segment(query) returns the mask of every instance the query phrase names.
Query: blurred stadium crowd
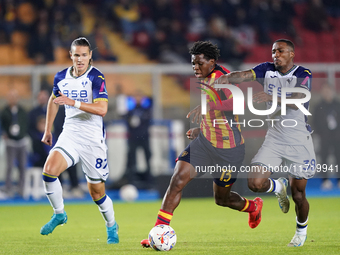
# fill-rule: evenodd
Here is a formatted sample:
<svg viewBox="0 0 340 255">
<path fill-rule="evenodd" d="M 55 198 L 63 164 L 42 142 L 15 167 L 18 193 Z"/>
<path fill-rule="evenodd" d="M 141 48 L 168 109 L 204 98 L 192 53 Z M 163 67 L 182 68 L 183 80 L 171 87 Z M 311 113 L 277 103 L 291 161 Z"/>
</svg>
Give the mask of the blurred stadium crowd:
<svg viewBox="0 0 340 255">
<path fill-rule="evenodd" d="M 99 29 L 93 29 L 87 32 L 84 22 L 84 17 L 82 1 L 51 0 L 33 0 L 29 1 L 17 0 L 2 0 L 0 7 L 0 47 L 1 53 L 5 53 L 9 48 L 12 54 L 6 58 L 7 54 L 1 54 L 3 57 L 0 64 L 4 65 L 13 64 L 43 64 L 53 62 L 53 63 L 62 64 L 69 60 L 68 55 L 69 46 L 74 39 L 85 33 L 88 38 L 91 41 L 93 49 L 98 47 L 93 56 L 94 60 L 102 59 L 116 62 L 116 58 L 112 52 L 106 50 L 110 48 L 104 36 Z M 97 28 L 97 23 L 93 26 Z"/>
<path fill-rule="evenodd" d="M 73 39 L 81 35 L 88 36 L 93 45 L 95 60 L 119 61 L 112 50 L 104 32 L 100 28 L 104 26 L 109 27 L 111 32 L 118 32 L 127 43 L 145 53 L 151 61 L 166 63 L 187 63 L 188 44 L 198 40 L 211 40 L 221 48 L 221 62 L 226 62 L 236 67 L 245 62 L 260 62 L 268 59 L 268 45 L 275 39 L 285 37 L 293 40 L 299 50 L 295 61 L 308 62 L 337 62 L 340 58 L 340 50 L 335 47 L 340 41 L 340 1 L 336 0 L 192 0 L 185 1 L 177 0 L 91 0 L 80 1 L 54 0 L 2 0 L 0 7 L 0 52 L 5 44 L 13 50 L 18 51 L 17 55 L 23 55 L 16 61 L 12 56 L 10 60 L 2 59 L 0 64 L 43 64 L 51 62 L 62 63 L 67 56 L 68 47 Z M 95 23 L 87 28 L 88 10 L 95 16 Z"/>
<path fill-rule="evenodd" d="M 323 33 L 321 43 L 333 46 L 339 38 L 333 35 L 334 30 L 339 30 L 340 2 L 329 0 L 307 0 L 303 1 L 285 0 L 226 0 L 192 0 L 188 1 L 168 0 L 141 1 L 125 0 L 119 0 L 108 9 L 113 10 L 111 19 L 118 19 L 119 28 L 127 41 L 147 52 L 148 56 L 152 59 L 163 62 L 185 62 L 187 55 L 187 44 L 199 40 L 209 40 L 217 44 L 221 50 L 221 61 L 236 66 L 244 61 L 251 62 L 261 62 L 264 58 L 267 48 L 264 44 L 270 44 L 275 40 L 282 37 L 291 39 L 299 46 L 308 46 L 314 47 L 318 42 L 316 33 Z M 310 53 L 302 60 L 311 62 L 320 61 L 335 61 L 335 58 L 309 58 Z"/>
<path fill-rule="evenodd" d="M 137 62 L 136 50 L 145 55 L 138 63 L 180 63 L 189 64 L 188 46 L 198 40 L 209 40 L 218 45 L 221 51 L 220 62 L 226 63 L 236 69 L 243 63 L 258 63 L 270 60 L 270 48 L 273 41 L 280 38 L 289 38 L 296 44 L 295 62 L 330 63 L 340 63 L 340 0 L 159 0 L 0 0 L 0 65 L 36 65 L 55 64 L 70 65 L 69 48 L 72 41 L 79 36 L 85 36 L 91 41 L 93 52 L 93 59 L 97 62 L 133 64 Z M 150 83 L 148 75 L 126 76 L 122 80 L 119 75 L 112 74 L 108 88 L 110 94 L 115 96 L 111 113 L 107 120 L 120 119 L 116 105 L 140 83 L 146 84 Z M 3 75 L 0 84 L 1 88 L 0 97 L 15 89 L 19 92 L 20 103 L 33 95 L 30 76 Z M 176 116 L 185 116 L 175 100 L 181 98 L 174 88 L 177 83 L 188 89 L 191 75 L 172 76 L 176 79 L 163 79 L 168 85 L 163 87 L 166 97 L 171 99 L 173 110 L 167 112 Z M 51 81 L 47 75 L 42 77 L 42 89 L 51 90 Z M 119 48 L 111 38 L 114 33 L 127 47 Z M 42 133 L 35 134 L 37 146 L 43 146 L 40 142 Z M 26 133 L 17 137 L 18 141 L 24 137 Z M 322 132 L 332 134 L 330 139 L 335 140 L 332 132 Z M 317 92 L 321 87 L 314 84 Z M 129 49 L 133 49 L 132 54 L 127 54 Z M 43 166 L 47 153 L 45 157 L 39 167 Z M 32 109 L 32 101 L 27 108 Z M 1 127 L 3 133 L 6 127 Z M 10 124 L 3 120 L 3 124 Z M 340 125 L 336 131 L 338 135 Z M 20 131 L 26 130 L 23 126 Z M 124 56 L 129 55 L 129 59 Z"/>
</svg>

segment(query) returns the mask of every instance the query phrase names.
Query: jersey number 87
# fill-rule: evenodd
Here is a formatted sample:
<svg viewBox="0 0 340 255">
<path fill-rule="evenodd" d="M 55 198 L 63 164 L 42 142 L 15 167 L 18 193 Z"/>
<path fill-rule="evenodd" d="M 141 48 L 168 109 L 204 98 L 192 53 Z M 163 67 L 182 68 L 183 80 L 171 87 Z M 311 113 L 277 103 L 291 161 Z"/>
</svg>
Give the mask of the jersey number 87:
<svg viewBox="0 0 340 255">
<path fill-rule="evenodd" d="M 107 166 L 107 159 L 105 159 L 97 158 L 96 161 L 95 167 L 98 169 L 103 168 L 101 169 L 105 169 Z"/>
</svg>

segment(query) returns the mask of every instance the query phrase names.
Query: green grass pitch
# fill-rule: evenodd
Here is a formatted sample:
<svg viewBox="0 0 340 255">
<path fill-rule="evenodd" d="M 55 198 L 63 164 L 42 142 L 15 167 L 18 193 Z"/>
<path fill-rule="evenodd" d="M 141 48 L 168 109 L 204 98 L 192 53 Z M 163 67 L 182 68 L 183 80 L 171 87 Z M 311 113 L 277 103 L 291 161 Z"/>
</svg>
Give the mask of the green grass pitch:
<svg viewBox="0 0 340 255">
<path fill-rule="evenodd" d="M 308 235 L 307 241 L 303 247 L 290 247 L 286 246 L 293 236 L 295 231 L 295 216 L 293 203 L 288 214 L 281 213 L 275 198 L 266 196 L 264 200 L 264 204 L 261 224 L 255 229 L 249 229 L 248 224 L 248 214 L 221 207 L 215 205 L 213 199 L 183 199 L 180 205 L 176 210 L 171 223 L 177 234 L 177 244 L 170 254 L 293 254 L 340 254 L 339 234 L 340 230 L 340 198 L 309 198 L 310 208 Z M 39 233 L 41 226 L 47 222 L 52 214 L 52 210 L 48 203 L 44 205 L 26 205 L 0 206 L 0 254 L 156 254 L 154 250 L 140 248 L 140 240 L 146 238 L 156 219 L 157 214 L 162 201 L 155 202 L 127 203 L 120 203 L 114 204 L 116 219 L 120 227 L 119 234 L 121 242 L 117 245 L 106 245 L 106 231 L 104 222 L 95 204 L 66 204 L 65 208 L 68 215 L 68 223 L 63 226 L 58 226 L 53 233 L 47 236 L 43 236 Z"/>
</svg>

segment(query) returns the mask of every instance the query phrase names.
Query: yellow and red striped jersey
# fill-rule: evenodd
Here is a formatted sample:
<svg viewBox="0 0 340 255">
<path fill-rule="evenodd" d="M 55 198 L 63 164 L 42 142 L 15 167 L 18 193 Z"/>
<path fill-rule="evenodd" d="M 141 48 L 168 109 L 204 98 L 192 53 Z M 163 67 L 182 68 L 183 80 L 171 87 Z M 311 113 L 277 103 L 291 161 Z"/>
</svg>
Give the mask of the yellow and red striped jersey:
<svg viewBox="0 0 340 255">
<path fill-rule="evenodd" d="M 222 104 L 217 100 L 212 99 L 209 94 L 206 94 L 207 104 L 209 104 L 210 108 L 206 115 L 202 119 L 200 126 L 201 131 L 206 138 L 214 147 L 219 148 L 233 148 L 244 143 L 244 139 L 241 134 L 241 127 L 238 123 L 239 119 L 238 115 L 233 115 L 233 96 L 229 89 L 222 89 L 217 92 L 222 100 Z M 208 85 L 214 87 L 214 82 L 221 76 L 230 72 L 229 70 L 222 66 L 216 64 L 215 68 L 212 71 L 204 80 L 203 83 Z M 203 87 L 205 85 L 200 85 Z"/>
</svg>

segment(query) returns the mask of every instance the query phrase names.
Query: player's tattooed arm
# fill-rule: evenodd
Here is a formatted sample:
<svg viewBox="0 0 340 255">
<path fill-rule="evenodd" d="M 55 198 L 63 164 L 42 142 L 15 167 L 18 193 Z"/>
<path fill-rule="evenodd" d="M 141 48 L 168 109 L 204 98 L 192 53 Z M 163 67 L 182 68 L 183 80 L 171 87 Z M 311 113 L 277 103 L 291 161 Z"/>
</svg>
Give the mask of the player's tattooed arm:
<svg viewBox="0 0 340 255">
<path fill-rule="evenodd" d="M 291 99 L 301 99 L 306 97 L 306 94 L 302 93 L 292 93 L 291 97 L 288 98 Z M 288 107 L 292 109 L 296 110 L 300 109 L 295 105 L 297 104 L 287 104 L 287 108 Z M 278 103 L 281 104 L 281 98 L 279 97 Z"/>
<path fill-rule="evenodd" d="M 232 72 L 228 74 L 229 78 L 229 80 L 231 83 L 235 83 L 246 82 L 253 81 L 254 79 L 254 74 L 252 70 L 247 70 L 245 71 L 238 71 Z"/>
<path fill-rule="evenodd" d="M 253 81 L 255 77 L 254 76 L 254 72 L 251 70 L 248 70 L 244 71 L 238 71 L 232 72 L 228 74 L 221 76 L 217 81 L 216 79 L 215 84 L 237 84 L 242 82 L 246 82 Z"/>
</svg>

